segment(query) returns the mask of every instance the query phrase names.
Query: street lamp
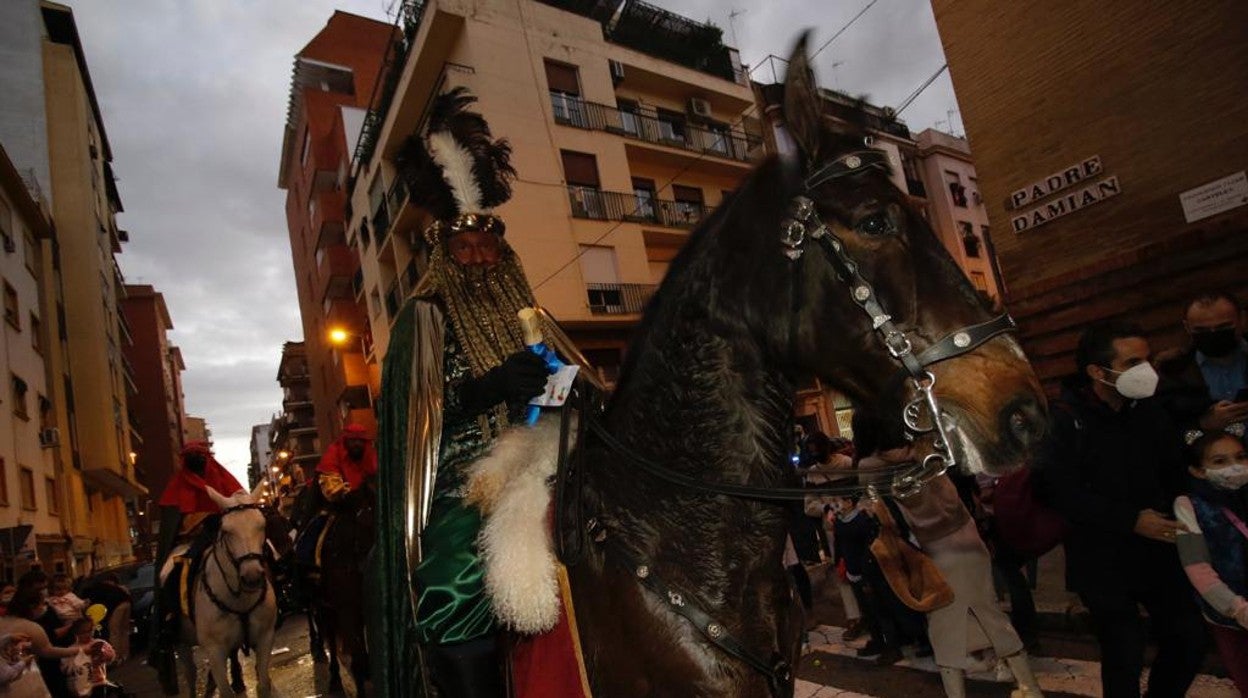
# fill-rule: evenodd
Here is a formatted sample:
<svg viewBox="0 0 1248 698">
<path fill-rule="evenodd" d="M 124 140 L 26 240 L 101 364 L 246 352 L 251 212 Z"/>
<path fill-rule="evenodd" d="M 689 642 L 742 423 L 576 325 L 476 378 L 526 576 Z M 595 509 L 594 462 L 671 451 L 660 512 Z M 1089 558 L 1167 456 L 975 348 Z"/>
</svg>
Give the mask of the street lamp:
<svg viewBox="0 0 1248 698">
<path fill-rule="evenodd" d="M 344 348 L 353 337 L 359 341 L 359 349 L 364 360 L 364 385 L 366 389 L 368 400 L 368 407 L 373 411 L 374 405 L 371 383 L 367 361 L 368 352 L 365 343 L 365 336 L 361 333 L 354 332 L 341 327 L 335 327 L 330 329 L 327 336 L 331 344 L 340 348 Z"/>
</svg>

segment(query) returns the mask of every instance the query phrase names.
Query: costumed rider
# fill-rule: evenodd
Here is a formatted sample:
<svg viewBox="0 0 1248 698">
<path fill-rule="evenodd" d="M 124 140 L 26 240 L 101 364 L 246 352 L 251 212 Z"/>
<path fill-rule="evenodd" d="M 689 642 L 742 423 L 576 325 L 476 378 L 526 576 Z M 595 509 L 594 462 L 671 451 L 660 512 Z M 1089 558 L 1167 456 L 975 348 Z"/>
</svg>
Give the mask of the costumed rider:
<svg viewBox="0 0 1248 698">
<path fill-rule="evenodd" d="M 461 87 L 435 98 L 425 132 L 408 140 L 398 156 L 398 166 L 413 203 L 433 219 L 414 246 L 428 250 L 428 269 L 396 319 L 384 361 L 378 446 L 380 466 L 378 545 L 374 551 L 377 579 L 384 585 L 369 625 L 370 650 L 381 655 L 376 683 L 380 696 L 421 696 L 431 684 L 441 696 L 501 698 L 505 693 L 497 624 L 484 588 L 484 570 L 476 547 L 482 514 L 464 501 L 465 473 L 510 423 L 521 423 L 524 405 L 543 391 L 549 373 L 543 361 L 525 348 L 516 312 L 536 302 L 514 251 L 503 238 L 504 223 L 490 211 L 511 197 L 510 146 L 493 138 L 483 117 L 464 109 L 476 100 Z"/>
<path fill-rule="evenodd" d="M 352 424 L 346 426 L 340 436 L 326 451 L 316 467 L 316 495 L 318 511 L 300 533 L 296 546 L 296 558 L 301 565 L 314 569 L 319 565 L 314 556 L 317 544 L 325 529 L 331 510 L 345 505 L 347 495 L 373 484 L 378 470 L 377 455 L 365 428 L 360 425 Z"/>
<path fill-rule="evenodd" d="M 190 561 L 192 576 L 198 571 L 203 553 L 218 533 L 220 526 L 220 508 L 208 493 L 209 486 L 220 495 L 228 497 L 245 489 L 213 456 L 210 445 L 203 441 L 188 442 L 181 451 L 181 465 L 167 485 L 159 501 L 159 536 L 155 567 L 158 573 L 164 570 L 166 562 L 176 546 L 189 542 L 191 547 L 181 556 Z M 178 693 L 174 664 L 173 647 L 177 639 L 181 612 L 179 575 L 171 572 L 162 584 L 160 593 L 155 596 L 153 618 L 156 641 L 153 646 L 151 663 L 158 671 L 162 685 L 170 695 Z"/>
</svg>

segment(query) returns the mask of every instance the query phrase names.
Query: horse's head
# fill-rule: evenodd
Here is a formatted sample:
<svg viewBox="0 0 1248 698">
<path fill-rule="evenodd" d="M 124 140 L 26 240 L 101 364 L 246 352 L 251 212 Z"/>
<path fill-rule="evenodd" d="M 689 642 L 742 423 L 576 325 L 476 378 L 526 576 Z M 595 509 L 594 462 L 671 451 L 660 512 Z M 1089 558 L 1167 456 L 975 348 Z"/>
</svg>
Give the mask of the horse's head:
<svg viewBox="0 0 1248 698">
<path fill-rule="evenodd" d="M 254 496 L 244 491 L 225 497 L 209 487 L 208 494 L 222 510 L 219 537 L 217 543 L 228 557 L 239 577 L 240 583 L 245 590 L 252 591 L 262 588 L 266 581 L 266 573 L 264 565 L 264 555 L 266 535 L 266 520 Z"/>
<path fill-rule="evenodd" d="M 912 404 L 908 419 L 915 427 L 935 426 L 920 386 L 931 386 L 945 419 L 952 454 L 965 469 L 997 472 L 1019 465 L 1044 432 L 1044 399 L 1037 378 L 1012 334 L 1013 322 L 979 296 L 918 211 L 890 181 L 887 154 L 867 147 L 863 138 L 834 131 L 822 116 L 822 101 L 811 75 L 803 38 L 791 58 L 784 90 L 784 118 L 796 152 L 796 162 L 766 162 L 752 185 L 789 205 L 778 221 L 759 218 L 750 234 L 766 238 L 745 244 L 752 259 L 753 293 L 766 289 L 773 297 L 769 318 L 761 319 L 773 351 L 804 373 L 812 373 L 883 416 L 901 436 L 903 408 Z M 919 439 L 920 453 L 935 446 L 939 431 Z"/>
</svg>

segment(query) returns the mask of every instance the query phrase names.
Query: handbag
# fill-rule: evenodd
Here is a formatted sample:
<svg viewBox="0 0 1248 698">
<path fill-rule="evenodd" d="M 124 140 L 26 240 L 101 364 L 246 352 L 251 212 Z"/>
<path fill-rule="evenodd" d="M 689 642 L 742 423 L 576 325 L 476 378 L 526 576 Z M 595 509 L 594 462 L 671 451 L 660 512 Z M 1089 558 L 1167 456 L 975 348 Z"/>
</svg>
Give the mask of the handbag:
<svg viewBox="0 0 1248 698">
<path fill-rule="evenodd" d="M 892 591 L 903 604 L 917 612 L 928 613 L 948 605 L 954 600 L 954 593 L 944 576 L 930 557 L 901 537 L 891 512 L 882 501 L 877 501 L 873 510 L 880 525 L 878 534 L 870 546 L 870 550 Z"/>
<path fill-rule="evenodd" d="M 1048 507 L 1036 496 L 1036 472 L 1029 468 L 1021 468 L 998 479 L 994 489 L 994 508 L 995 528 L 998 539 L 1010 549 L 1030 558 L 1044 555 L 1063 541 L 1070 531 L 1069 523 L 1056 511 Z"/>
</svg>

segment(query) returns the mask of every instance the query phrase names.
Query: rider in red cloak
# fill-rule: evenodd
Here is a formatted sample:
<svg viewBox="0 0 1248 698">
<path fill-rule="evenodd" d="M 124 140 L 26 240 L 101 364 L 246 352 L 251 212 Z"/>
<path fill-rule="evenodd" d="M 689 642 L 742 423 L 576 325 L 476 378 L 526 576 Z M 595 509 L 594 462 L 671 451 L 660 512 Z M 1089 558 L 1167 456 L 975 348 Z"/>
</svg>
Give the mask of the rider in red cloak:
<svg viewBox="0 0 1248 698">
<path fill-rule="evenodd" d="M 222 510 L 207 493 L 208 486 L 224 497 L 229 497 L 245 488 L 213 457 L 209 444 L 200 441 L 186 443 L 181 453 L 181 466 L 169 481 L 159 501 L 160 523 L 155 569 L 159 575 L 168 557 L 178 543 L 190 541 L 191 545 L 185 555 L 191 562 L 192 574 L 197 570 L 199 558 L 219 529 L 220 517 L 212 516 Z M 154 646 L 151 663 L 157 670 L 166 694 L 177 695 L 177 684 L 171 649 L 177 636 L 180 612 L 177 574 L 171 574 L 155 598 L 153 620 L 157 640 Z"/>
<path fill-rule="evenodd" d="M 333 482 L 336 476 L 352 491 L 357 490 L 369 479 L 377 474 L 377 455 L 365 428 L 359 425 L 353 424 L 345 427 L 340 438 L 329 447 L 316 468 L 323 492 L 332 502 L 337 496 L 336 486 L 328 483 Z"/>
</svg>

